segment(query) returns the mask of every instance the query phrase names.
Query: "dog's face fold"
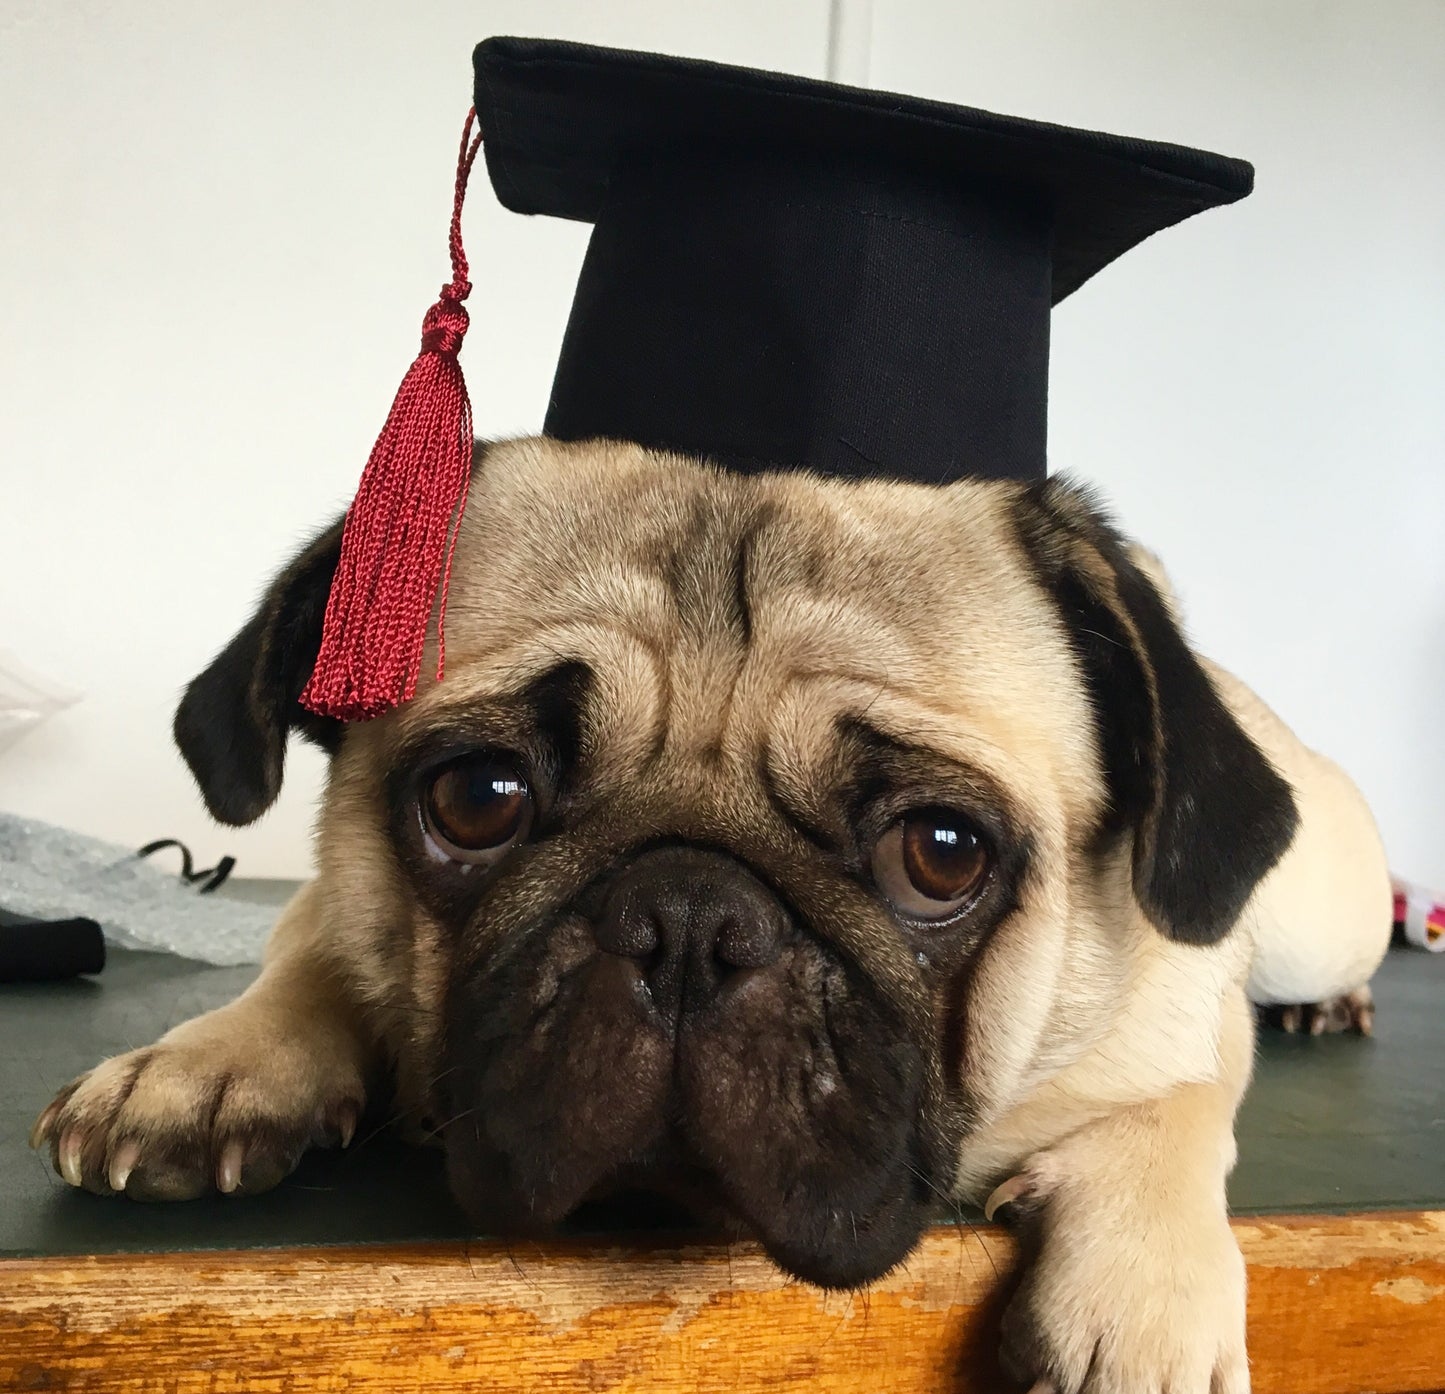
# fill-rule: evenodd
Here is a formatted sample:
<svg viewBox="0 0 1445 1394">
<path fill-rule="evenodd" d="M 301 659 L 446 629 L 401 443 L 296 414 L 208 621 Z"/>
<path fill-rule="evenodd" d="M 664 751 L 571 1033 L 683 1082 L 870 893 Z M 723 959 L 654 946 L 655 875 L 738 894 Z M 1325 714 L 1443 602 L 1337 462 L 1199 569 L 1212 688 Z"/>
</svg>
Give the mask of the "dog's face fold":
<svg viewBox="0 0 1445 1394">
<path fill-rule="evenodd" d="M 435 1024 L 412 1031 L 458 1199 L 488 1226 L 546 1225 L 619 1183 L 669 1187 L 741 1218 L 785 1269 L 826 1286 L 858 1285 L 901 1261 L 948 1192 L 966 1130 L 1000 1100 L 1007 1057 L 1017 1079 L 1048 1035 L 1076 1028 L 1050 1016 L 1050 969 L 1075 920 L 1119 890 L 1102 883 L 1122 842 L 1132 845 L 1132 893 L 1159 930 L 1183 942 L 1218 940 L 1293 832 L 1290 793 L 1223 708 L 1154 588 L 1092 508 L 1059 487 L 846 485 L 787 475 L 741 479 L 631 447 L 541 442 L 494 446 L 480 465 L 458 547 L 448 613 L 448 676 L 395 715 L 344 732 L 322 823 L 321 869 L 387 978 L 370 995 Z M 315 644 L 336 538 L 324 538 L 279 580 L 255 621 L 191 688 L 177 717 L 177 736 L 217 816 L 254 817 L 276 794 L 283 743 Z M 1014 1001 L 980 965 L 1012 935 L 1040 944 L 1038 981 L 1016 983 Z"/>
</svg>

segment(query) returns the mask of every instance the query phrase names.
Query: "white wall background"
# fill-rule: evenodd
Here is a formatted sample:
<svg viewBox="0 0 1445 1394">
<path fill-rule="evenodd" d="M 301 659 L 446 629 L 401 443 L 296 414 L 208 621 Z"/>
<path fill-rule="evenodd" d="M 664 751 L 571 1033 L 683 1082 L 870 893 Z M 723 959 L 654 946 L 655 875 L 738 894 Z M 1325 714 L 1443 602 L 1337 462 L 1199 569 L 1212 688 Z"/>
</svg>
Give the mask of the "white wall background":
<svg viewBox="0 0 1445 1394">
<path fill-rule="evenodd" d="M 1445 885 L 1445 3 L 1418 0 L 1369 5 L 1338 0 L 867 0 L 669 4 L 666 0 L 438 0 L 403 3 L 0 0 L 0 536 L 0 645 L 87 697 L 0 758 L 0 806 L 131 843 L 181 835 L 205 858 L 233 851 L 247 874 L 301 874 L 321 761 L 298 748 L 280 804 L 244 832 L 211 826 L 168 739 L 175 694 L 244 619 L 266 577 L 313 528 L 344 506 L 417 339 L 420 317 L 446 272 L 444 236 L 456 140 L 468 100 L 470 46 L 490 33 L 550 34 L 822 75 L 832 50 L 836 72 L 872 85 L 1243 154 L 1259 167 L 1254 197 L 1161 235 L 1104 273 L 1054 316 L 1052 466 L 1098 482 L 1127 526 L 1167 558 L 1201 646 L 1247 678 L 1310 741 L 1337 756 L 1371 795 L 1399 871 Z M 526 431 L 538 426 L 587 230 L 502 213 L 479 178 L 467 214 L 474 316 L 465 359 L 480 434 Z"/>
</svg>

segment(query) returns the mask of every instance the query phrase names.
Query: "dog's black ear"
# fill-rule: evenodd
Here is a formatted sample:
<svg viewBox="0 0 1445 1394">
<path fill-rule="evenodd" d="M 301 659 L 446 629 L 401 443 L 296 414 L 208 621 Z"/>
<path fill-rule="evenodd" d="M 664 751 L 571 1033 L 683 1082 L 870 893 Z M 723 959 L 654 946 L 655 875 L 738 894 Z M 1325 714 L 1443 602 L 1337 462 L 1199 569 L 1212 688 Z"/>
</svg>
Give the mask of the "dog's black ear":
<svg viewBox="0 0 1445 1394">
<path fill-rule="evenodd" d="M 1290 787 L 1231 714 L 1179 629 L 1170 606 L 1098 507 L 1077 487 L 1050 481 L 1021 497 L 1018 515 L 1024 546 L 1061 612 L 1095 711 L 1111 806 L 1102 835 L 1133 830 L 1133 889 L 1143 909 L 1164 934 L 1178 942 L 1215 943 L 1232 928 L 1255 886 L 1282 856 L 1294 836 L 1298 814 Z"/>
<path fill-rule="evenodd" d="M 288 734 L 293 728 L 332 752 L 340 742 L 341 723 L 308 713 L 298 701 L 318 654 L 326 605 L 341 546 L 342 520 L 321 533 L 275 578 L 254 615 L 210 665 L 189 684 L 177 710 L 173 727 L 176 743 L 198 783 L 211 815 L 232 826 L 251 823 L 268 809 L 280 792 Z"/>
</svg>

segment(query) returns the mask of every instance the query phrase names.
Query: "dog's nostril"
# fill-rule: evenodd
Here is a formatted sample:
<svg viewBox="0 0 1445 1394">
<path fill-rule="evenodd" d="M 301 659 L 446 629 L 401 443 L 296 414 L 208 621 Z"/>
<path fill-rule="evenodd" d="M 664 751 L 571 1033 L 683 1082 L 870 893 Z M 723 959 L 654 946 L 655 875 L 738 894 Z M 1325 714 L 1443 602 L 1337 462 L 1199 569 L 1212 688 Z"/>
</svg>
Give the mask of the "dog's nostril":
<svg viewBox="0 0 1445 1394">
<path fill-rule="evenodd" d="M 761 968 L 775 962 L 781 950 L 781 926 L 772 915 L 764 915 L 750 921 L 726 920 L 719 931 L 714 947 L 714 956 L 718 963 L 726 968 Z"/>
<path fill-rule="evenodd" d="M 599 946 L 608 952 L 621 956 L 651 961 L 659 954 L 665 937 L 665 929 L 655 909 L 635 895 L 626 895 L 620 904 L 609 908 L 593 929 Z"/>
</svg>

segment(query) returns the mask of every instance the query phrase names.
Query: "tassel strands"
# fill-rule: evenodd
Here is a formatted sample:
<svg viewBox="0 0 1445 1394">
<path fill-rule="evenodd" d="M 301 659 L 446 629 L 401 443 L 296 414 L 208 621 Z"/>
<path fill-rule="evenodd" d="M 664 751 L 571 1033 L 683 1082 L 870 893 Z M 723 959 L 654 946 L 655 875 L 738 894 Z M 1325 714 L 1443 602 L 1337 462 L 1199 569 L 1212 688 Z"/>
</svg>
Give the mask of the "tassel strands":
<svg viewBox="0 0 1445 1394">
<path fill-rule="evenodd" d="M 460 147 L 449 241 L 453 277 L 424 318 L 421 351 L 404 379 L 369 458 L 345 521 L 340 561 L 330 590 L 317 662 L 299 701 L 315 714 L 345 720 L 369 719 L 394 709 L 414 696 L 432 612 L 438 610 L 438 678 L 443 677 L 445 604 L 453 551 L 469 484 L 473 443 L 470 403 L 457 356 L 470 320 L 463 303 L 472 291 L 461 236 L 461 217 L 468 178 L 483 139 L 469 112 Z"/>
</svg>

